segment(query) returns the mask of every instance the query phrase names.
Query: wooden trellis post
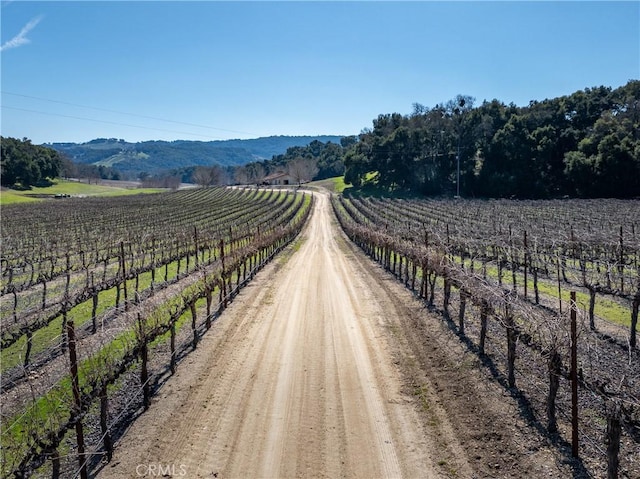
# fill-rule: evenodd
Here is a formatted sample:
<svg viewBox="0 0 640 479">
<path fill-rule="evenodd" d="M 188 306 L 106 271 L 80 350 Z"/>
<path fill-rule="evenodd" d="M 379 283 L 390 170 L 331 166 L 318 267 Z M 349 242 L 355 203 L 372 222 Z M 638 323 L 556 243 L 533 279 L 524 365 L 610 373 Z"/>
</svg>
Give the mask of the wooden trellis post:
<svg viewBox="0 0 640 479">
<path fill-rule="evenodd" d="M 571 333 L 571 371 L 570 371 L 572 395 L 572 457 L 579 458 L 579 443 L 578 420 L 578 382 L 577 359 L 577 314 L 576 295 L 575 291 L 571 291 L 570 296 L 571 303 L 570 306 Z"/>
<path fill-rule="evenodd" d="M 80 475 L 81 479 L 88 479 L 87 462 L 85 456 L 85 447 L 82 420 L 81 418 L 82 406 L 79 382 L 77 356 L 74 324 L 73 320 L 68 320 L 66 323 L 67 338 L 70 363 L 70 372 L 74 402 L 73 408 L 75 420 L 78 459 L 80 470 Z"/>
</svg>

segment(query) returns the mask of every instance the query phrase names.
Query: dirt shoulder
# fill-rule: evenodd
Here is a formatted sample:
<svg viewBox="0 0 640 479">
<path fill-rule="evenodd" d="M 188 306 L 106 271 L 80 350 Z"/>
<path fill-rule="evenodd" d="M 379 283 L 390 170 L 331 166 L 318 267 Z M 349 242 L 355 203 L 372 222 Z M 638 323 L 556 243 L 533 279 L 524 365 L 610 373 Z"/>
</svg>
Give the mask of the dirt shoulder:
<svg viewBox="0 0 640 479">
<path fill-rule="evenodd" d="M 327 195 L 316 195 L 315 210 L 300 240 L 281 257 L 262 271 L 238 297 L 158 393 L 150 409 L 137 420 L 118 444 L 113 461 L 105 466 L 98 477 L 139 477 L 157 475 L 191 477 L 564 477 L 571 474 L 548 445 L 520 418 L 517 405 L 503 390 L 474 368 L 475 362 L 441 320 L 348 242 L 334 221 Z"/>
</svg>

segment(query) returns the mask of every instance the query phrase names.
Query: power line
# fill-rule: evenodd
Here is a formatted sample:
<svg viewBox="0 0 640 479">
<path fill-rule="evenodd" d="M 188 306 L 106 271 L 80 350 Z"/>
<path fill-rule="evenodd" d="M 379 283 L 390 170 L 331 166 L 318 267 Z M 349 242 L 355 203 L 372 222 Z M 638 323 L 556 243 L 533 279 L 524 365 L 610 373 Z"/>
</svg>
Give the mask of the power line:
<svg viewBox="0 0 640 479">
<path fill-rule="evenodd" d="M 216 140 L 223 140 L 223 138 L 189 132 L 150 127 L 143 126 L 97 119 L 93 118 L 81 117 L 56 113 L 46 112 L 9 106 L 4 105 L 0 105 L 1 109 L 7 109 L 26 112 L 59 117 L 102 123 L 114 125 L 130 127 L 165 132 L 193 136 Z"/>
<path fill-rule="evenodd" d="M 90 106 L 68 102 L 45 98 L 22 94 L 5 91 L 0 91 L 0 93 L 13 96 L 32 99 L 71 106 L 100 111 L 118 114 L 159 121 L 190 126 L 231 133 L 236 133 L 240 134 L 253 135 L 253 133 L 241 131 L 220 128 L 193 123 L 185 122 L 150 116 L 138 114 L 103 108 Z"/>
</svg>

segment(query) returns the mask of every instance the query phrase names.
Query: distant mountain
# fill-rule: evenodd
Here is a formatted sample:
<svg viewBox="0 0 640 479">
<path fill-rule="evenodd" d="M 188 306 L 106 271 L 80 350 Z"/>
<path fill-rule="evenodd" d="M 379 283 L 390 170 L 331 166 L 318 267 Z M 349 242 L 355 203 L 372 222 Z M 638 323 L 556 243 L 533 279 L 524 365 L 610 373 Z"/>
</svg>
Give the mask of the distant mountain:
<svg viewBox="0 0 640 479">
<path fill-rule="evenodd" d="M 164 171 L 202 165 L 237 166 L 256 161 L 268 160 L 274 156 L 285 153 L 288 148 L 295 146 L 306 146 L 313 141 L 340 143 L 341 136 L 325 135 L 327 136 L 275 136 L 243 140 L 239 139 L 212 141 L 208 142 L 179 140 L 170 142 L 166 141 L 150 141 L 130 143 L 114 138 L 107 139 L 102 138 L 83 143 L 54 143 L 45 145 L 67 155 L 74 162 L 108 166 L 134 177 L 141 172 L 156 174 Z"/>
</svg>

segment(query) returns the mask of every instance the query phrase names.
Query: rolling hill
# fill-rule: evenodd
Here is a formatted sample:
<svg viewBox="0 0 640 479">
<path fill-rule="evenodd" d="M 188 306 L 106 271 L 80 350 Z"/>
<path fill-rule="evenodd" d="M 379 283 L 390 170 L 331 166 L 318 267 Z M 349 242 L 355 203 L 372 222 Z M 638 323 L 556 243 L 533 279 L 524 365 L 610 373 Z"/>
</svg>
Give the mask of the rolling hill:
<svg viewBox="0 0 640 479">
<path fill-rule="evenodd" d="M 156 174 L 164 171 L 199 165 L 219 165 L 224 167 L 241 165 L 255 161 L 271 159 L 275 155 L 284 153 L 291 146 L 305 146 L 314 141 L 339 143 L 342 136 L 326 135 L 324 136 L 275 136 L 252 139 L 240 139 L 211 141 L 207 142 L 179 140 L 173 141 L 150 141 L 131 143 L 115 138 L 106 139 L 102 138 L 83 143 L 54 143 L 45 145 L 67 155 L 73 162 L 109 166 L 129 175 L 136 175 L 142 172 Z"/>
</svg>

